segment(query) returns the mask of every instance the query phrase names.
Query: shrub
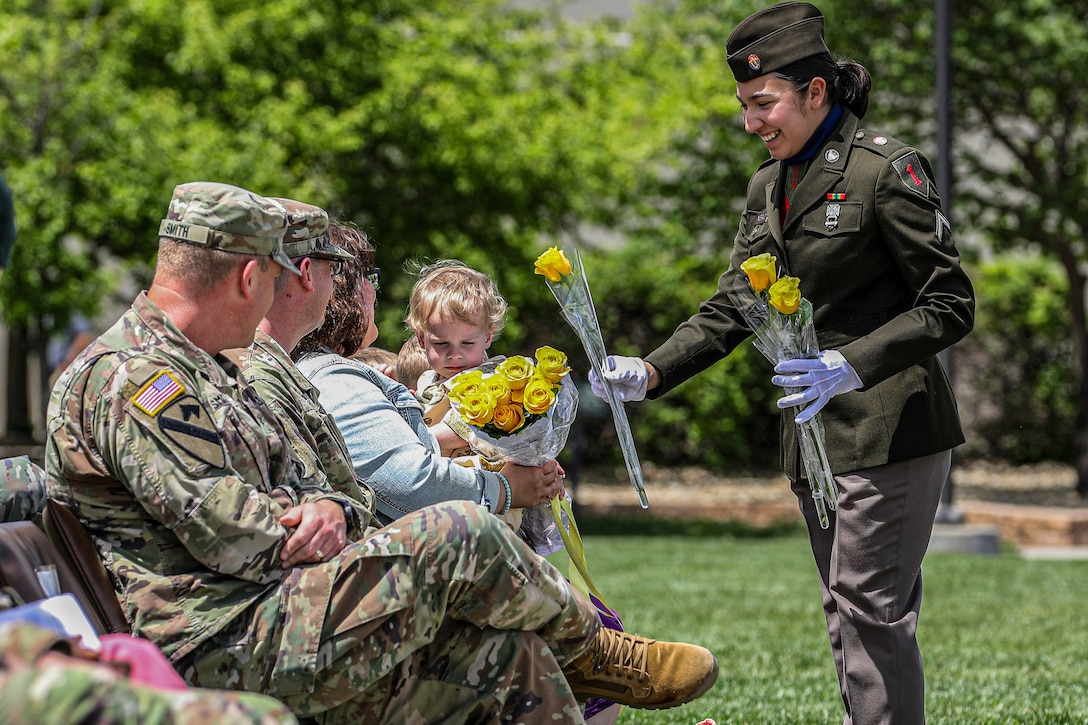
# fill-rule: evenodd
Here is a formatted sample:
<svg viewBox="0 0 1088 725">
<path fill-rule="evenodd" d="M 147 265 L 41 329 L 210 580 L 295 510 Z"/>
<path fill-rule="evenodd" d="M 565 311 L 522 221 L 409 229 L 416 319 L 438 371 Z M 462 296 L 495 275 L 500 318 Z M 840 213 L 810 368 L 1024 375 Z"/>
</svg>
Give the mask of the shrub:
<svg viewBox="0 0 1088 725">
<path fill-rule="evenodd" d="M 1073 367 L 1069 312 L 1066 306 L 1068 279 L 1055 263 L 1046 259 L 1009 256 L 981 264 L 974 277 L 977 305 L 975 330 L 956 347 L 954 363 L 961 414 L 968 432 L 968 442 L 961 452 L 966 459 L 998 459 L 1021 465 L 1043 461 L 1072 461 L 1076 411 L 1076 378 Z"/>
</svg>

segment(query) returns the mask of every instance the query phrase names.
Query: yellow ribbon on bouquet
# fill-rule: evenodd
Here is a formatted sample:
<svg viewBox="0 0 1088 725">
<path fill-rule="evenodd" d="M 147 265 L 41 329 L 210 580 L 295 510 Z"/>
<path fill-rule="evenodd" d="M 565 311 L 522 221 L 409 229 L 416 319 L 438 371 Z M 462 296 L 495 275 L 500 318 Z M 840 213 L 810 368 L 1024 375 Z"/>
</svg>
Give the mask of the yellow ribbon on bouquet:
<svg viewBox="0 0 1088 725">
<path fill-rule="evenodd" d="M 568 496 L 557 496 L 551 500 L 551 506 L 552 514 L 567 552 L 575 571 L 568 573 L 568 578 L 574 586 L 587 595 L 592 594 L 608 609 L 612 609 L 593 581 L 589 572 L 584 547 L 573 512 L 571 500 Z M 569 532 L 564 522 L 564 512 L 570 525 Z"/>
</svg>

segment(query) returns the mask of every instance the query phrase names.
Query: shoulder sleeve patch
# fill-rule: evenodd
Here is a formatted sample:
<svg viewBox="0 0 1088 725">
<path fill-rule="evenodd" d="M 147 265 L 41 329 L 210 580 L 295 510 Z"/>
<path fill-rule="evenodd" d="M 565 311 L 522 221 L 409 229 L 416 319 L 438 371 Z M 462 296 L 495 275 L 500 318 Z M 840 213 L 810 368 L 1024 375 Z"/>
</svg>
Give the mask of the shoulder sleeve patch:
<svg viewBox="0 0 1088 725">
<path fill-rule="evenodd" d="M 155 416 L 169 403 L 185 392 L 184 386 L 168 371 L 164 370 L 153 377 L 139 389 L 131 399 L 135 406 L 150 416 Z"/>
<path fill-rule="evenodd" d="M 902 182 L 909 188 L 925 198 L 929 198 L 930 192 L 930 181 L 923 170 L 915 151 L 911 151 L 892 162 Z"/>
<path fill-rule="evenodd" d="M 226 464 L 226 456 L 219 433 L 213 420 L 198 400 L 190 395 L 185 395 L 166 407 L 157 418 L 158 425 L 164 436 L 186 456 L 218 469 L 224 468 Z"/>
</svg>

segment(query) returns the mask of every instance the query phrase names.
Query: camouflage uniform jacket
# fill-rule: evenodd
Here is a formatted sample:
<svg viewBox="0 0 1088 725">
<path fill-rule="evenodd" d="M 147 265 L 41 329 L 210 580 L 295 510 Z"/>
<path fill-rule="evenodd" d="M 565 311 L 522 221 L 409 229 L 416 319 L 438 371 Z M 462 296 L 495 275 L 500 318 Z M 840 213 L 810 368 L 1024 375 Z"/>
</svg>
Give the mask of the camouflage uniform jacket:
<svg viewBox="0 0 1088 725">
<path fill-rule="evenodd" d="M 73 644 L 58 633 L 29 624 L 5 624 L 0 628 L 0 722 L 12 725 L 37 725 L 41 723 L 109 723 L 119 725 L 168 722 L 177 725 L 238 725 L 248 723 L 265 725 L 297 723 L 297 719 L 285 706 L 271 698 L 256 694 L 208 689 L 163 690 L 131 682 L 124 674 L 125 665 L 115 667 L 110 663 L 87 659 L 90 653 L 73 654 Z"/>
<path fill-rule="evenodd" d="M 30 520 L 40 525 L 42 511 L 45 505 L 46 495 L 46 472 L 26 456 L 1 459 L 0 464 L 0 522 L 6 522 Z"/>
<path fill-rule="evenodd" d="M 363 527 L 373 518 L 374 493 L 366 483 L 357 479 L 347 446 L 332 417 L 319 402 L 319 392 L 293 363 L 286 351 L 268 334 L 258 328 L 252 346 L 223 353 L 238 366 L 241 378 L 257 392 L 285 431 L 296 455 L 303 464 L 303 479 L 325 478 L 333 489 L 359 503 L 353 507 L 355 520 Z"/>
<path fill-rule="evenodd" d="M 50 496 L 71 504 L 94 539 L 117 587 L 134 633 L 152 640 L 175 662 L 233 624 L 251 618 L 253 606 L 303 627 L 307 614 L 290 611 L 279 591 L 281 582 L 295 576 L 317 591 L 328 591 L 336 568 L 313 566 L 300 573 L 280 568 L 280 554 L 290 532 L 278 523 L 285 510 L 277 502 L 285 495 L 302 502 L 329 498 L 350 503 L 321 482 L 304 481 L 274 418 L 262 418 L 262 404 L 254 391 L 233 378 L 234 365 L 221 356 L 212 357 L 191 343 L 142 292 L 127 312 L 75 360 L 54 387 L 49 407 L 46 466 Z M 284 666 L 316 657 L 317 637 L 298 636 Z"/>
</svg>

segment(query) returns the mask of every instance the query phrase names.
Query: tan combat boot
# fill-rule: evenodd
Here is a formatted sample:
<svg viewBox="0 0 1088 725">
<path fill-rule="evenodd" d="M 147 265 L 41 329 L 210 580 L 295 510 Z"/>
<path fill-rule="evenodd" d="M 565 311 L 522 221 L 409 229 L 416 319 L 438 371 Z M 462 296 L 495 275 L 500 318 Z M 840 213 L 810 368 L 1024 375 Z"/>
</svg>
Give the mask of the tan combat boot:
<svg viewBox="0 0 1088 725">
<path fill-rule="evenodd" d="M 602 627 L 586 652 L 568 664 L 563 670 L 574 694 L 580 701 L 596 695 L 638 709 L 665 709 L 681 705 L 703 695 L 717 681 L 718 663 L 712 653 L 704 647 L 683 643 L 660 642 Z"/>
</svg>

